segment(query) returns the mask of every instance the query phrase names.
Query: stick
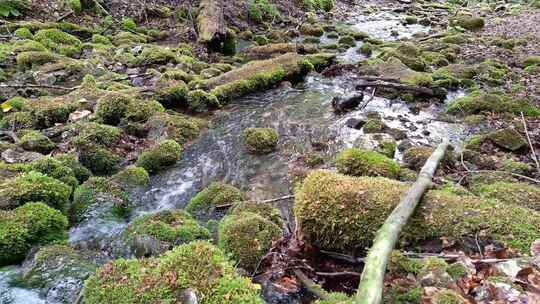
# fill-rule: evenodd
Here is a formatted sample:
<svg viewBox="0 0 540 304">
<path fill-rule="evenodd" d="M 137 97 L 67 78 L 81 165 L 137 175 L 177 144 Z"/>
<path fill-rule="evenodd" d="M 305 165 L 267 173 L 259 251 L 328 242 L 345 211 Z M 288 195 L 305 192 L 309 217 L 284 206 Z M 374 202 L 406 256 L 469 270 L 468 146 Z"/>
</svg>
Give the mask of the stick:
<svg viewBox="0 0 540 304">
<path fill-rule="evenodd" d="M 540 165 L 534 148 L 528 131 L 527 124 L 525 120 L 523 112 L 521 112 L 521 116 L 524 128 L 529 145 L 532 153 L 532 157 L 536 165 L 537 169 L 537 170 L 540 174 Z"/>
<path fill-rule="evenodd" d="M 356 86 L 357 88 L 374 87 L 383 87 L 394 88 L 396 89 L 410 91 L 426 95 L 433 96 L 434 94 L 433 90 L 429 88 L 425 87 L 409 85 L 384 81 L 375 81 L 371 82 L 368 82 L 362 83 Z"/>
<path fill-rule="evenodd" d="M 511 175 L 516 177 L 525 179 L 532 182 L 540 184 L 540 180 L 535 179 L 530 177 L 515 173 L 511 172 L 495 170 L 473 170 L 469 171 L 462 171 L 457 173 L 461 173 L 465 174 L 478 173 L 502 173 Z"/>
<path fill-rule="evenodd" d="M 307 290 L 317 297 L 321 299 L 324 299 L 328 298 L 328 293 L 325 291 L 317 284 L 310 279 L 299 269 L 294 269 L 293 271 L 296 276 Z"/>
<path fill-rule="evenodd" d="M 63 90 L 72 91 L 78 88 L 78 85 L 77 87 L 73 87 L 71 88 L 58 86 L 48 85 L 39 85 L 29 84 L 19 85 L 9 84 L 11 85 L 5 84 L 0 84 L 0 88 L 45 88 L 52 89 Z"/>
<path fill-rule="evenodd" d="M 421 198 L 432 182 L 433 176 L 449 145 L 448 139 L 445 139 L 435 150 L 427 161 L 420 172 L 417 180 L 408 191 L 406 196 L 402 198 L 399 204 L 393 211 L 382 226 L 377 233 L 373 244 L 365 261 L 365 265 L 355 300 L 355 304 L 379 304 L 382 300 L 382 293 L 384 285 L 384 277 L 388 261 L 401 231 L 413 213 Z"/>
<path fill-rule="evenodd" d="M 357 272 L 344 271 L 342 272 L 335 272 L 331 273 L 327 272 L 316 272 L 316 275 L 320 276 L 331 277 L 349 276 L 360 277 L 361 275 L 361 274 Z"/>
</svg>

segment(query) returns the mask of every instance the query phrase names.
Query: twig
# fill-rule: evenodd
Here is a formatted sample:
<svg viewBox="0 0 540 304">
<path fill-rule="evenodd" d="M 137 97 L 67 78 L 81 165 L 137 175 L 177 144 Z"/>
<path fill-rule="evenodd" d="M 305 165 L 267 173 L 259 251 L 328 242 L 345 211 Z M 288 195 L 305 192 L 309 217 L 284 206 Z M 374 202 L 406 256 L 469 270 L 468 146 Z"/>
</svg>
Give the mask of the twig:
<svg viewBox="0 0 540 304">
<path fill-rule="evenodd" d="M 481 258 L 483 259 L 484 257 L 481 246 L 480 246 L 478 238 L 478 233 L 479 232 L 475 233 L 475 242 L 479 253 Z"/>
<path fill-rule="evenodd" d="M 316 272 L 316 275 L 320 276 L 331 277 L 350 276 L 360 277 L 361 275 L 361 274 L 357 272 L 344 271 L 342 272 L 331 272 L 333 273 L 325 272 Z"/>
<path fill-rule="evenodd" d="M 72 15 L 74 12 L 75 11 L 71 10 L 70 11 L 57 18 L 56 22 L 59 22 L 68 17 Z"/>
<path fill-rule="evenodd" d="M 525 119 L 523 112 L 521 112 L 521 117 L 526 135 L 532 154 L 532 157 L 536 165 L 537 170 L 540 174 L 540 164 L 537 157 L 535 150 L 530 137 Z"/>
<path fill-rule="evenodd" d="M 129 80 L 133 78 L 140 77 L 142 77 L 154 75 L 154 73 L 143 73 L 141 74 L 137 74 L 129 75 L 125 77 L 117 78 L 111 80 L 113 81 L 120 81 Z"/>
<path fill-rule="evenodd" d="M 457 173 L 463 174 L 482 173 L 502 173 L 511 175 L 516 177 L 525 179 L 532 182 L 540 184 L 540 180 L 539 180 L 526 176 L 511 172 L 495 170 L 473 170 L 469 171 L 461 171 Z"/>
<path fill-rule="evenodd" d="M 416 40 L 418 41 L 425 41 L 431 39 L 437 38 L 444 37 L 448 34 L 445 33 L 441 33 L 433 35 L 425 37 L 423 37 Z"/>
<path fill-rule="evenodd" d="M 293 271 L 296 276 L 306 289 L 314 295 L 321 299 L 325 299 L 329 297 L 328 296 L 327 292 L 323 290 L 320 286 L 307 277 L 300 269 L 294 269 Z"/>
<path fill-rule="evenodd" d="M 0 88 L 44 88 L 62 90 L 71 91 L 75 90 L 80 87 L 77 87 L 79 86 L 69 88 L 67 87 L 48 85 L 42 85 L 26 84 L 22 85 L 8 84 L 0 84 Z"/>
<path fill-rule="evenodd" d="M 353 256 L 335 252 L 323 250 L 320 250 L 320 252 L 332 258 L 343 261 L 353 264 L 358 264 L 362 263 L 364 259 L 362 258 L 357 258 Z"/>
<path fill-rule="evenodd" d="M 359 110 L 361 110 L 365 109 L 370 102 L 374 99 L 376 90 L 378 88 L 373 88 L 370 98 L 359 107 Z"/>
</svg>

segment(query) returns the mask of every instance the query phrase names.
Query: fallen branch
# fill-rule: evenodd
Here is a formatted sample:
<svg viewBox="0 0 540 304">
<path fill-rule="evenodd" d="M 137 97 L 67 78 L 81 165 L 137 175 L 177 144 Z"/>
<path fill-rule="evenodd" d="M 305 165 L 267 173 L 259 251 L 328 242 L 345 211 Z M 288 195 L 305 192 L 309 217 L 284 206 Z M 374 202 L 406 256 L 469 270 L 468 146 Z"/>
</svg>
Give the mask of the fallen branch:
<svg viewBox="0 0 540 304">
<path fill-rule="evenodd" d="M 56 22 L 59 22 L 68 17 L 72 15 L 73 13 L 74 15 L 74 11 L 72 10 L 71 10 L 66 13 L 57 18 Z"/>
<path fill-rule="evenodd" d="M 465 174 L 482 173 L 500 173 L 507 174 L 520 178 L 525 179 L 532 182 L 540 184 L 540 180 L 535 179 L 530 177 L 515 173 L 511 172 L 495 170 L 471 170 L 467 171 L 462 171 L 457 173 L 461 174 Z"/>
<path fill-rule="evenodd" d="M 325 299 L 328 298 L 328 293 L 325 291 L 317 284 L 310 279 L 299 269 L 294 269 L 293 271 L 296 276 L 305 288 L 311 293 L 317 297 L 321 299 Z"/>
<path fill-rule="evenodd" d="M 431 96 L 435 95 L 432 89 L 426 87 L 410 85 L 379 80 L 375 81 L 362 83 L 357 85 L 356 88 L 374 87 L 383 87 L 392 88 L 400 90 L 404 90 Z"/>
<path fill-rule="evenodd" d="M 537 157 L 534 147 L 531 140 L 530 135 L 528 131 L 527 125 L 523 112 L 521 112 L 521 117 L 525 132 L 528 142 L 530 148 L 532 153 L 532 157 L 536 165 L 536 167 L 539 174 L 540 172 L 540 164 Z"/>
<path fill-rule="evenodd" d="M 417 180 L 412 186 L 404 197 L 386 220 L 382 227 L 378 230 L 372 246 L 366 259 L 355 301 L 356 304 L 379 304 L 382 300 L 382 293 L 384 285 L 384 278 L 386 267 L 392 251 L 397 241 L 402 228 L 406 225 L 408 220 L 412 215 L 421 198 L 432 182 L 433 176 L 440 162 L 443 158 L 449 146 L 449 142 L 446 138 L 435 150 L 426 162 L 419 174 Z"/>
<path fill-rule="evenodd" d="M 349 276 L 360 277 L 361 275 L 361 274 L 357 272 L 344 271 L 342 272 L 334 272 L 330 273 L 326 272 L 316 272 L 316 275 L 320 276 L 329 277 L 334 277 Z"/>
<path fill-rule="evenodd" d="M 361 105 L 358 109 L 360 110 L 364 110 L 370 102 L 374 99 L 376 91 L 376 88 L 373 88 L 372 92 L 368 100 Z"/>
</svg>

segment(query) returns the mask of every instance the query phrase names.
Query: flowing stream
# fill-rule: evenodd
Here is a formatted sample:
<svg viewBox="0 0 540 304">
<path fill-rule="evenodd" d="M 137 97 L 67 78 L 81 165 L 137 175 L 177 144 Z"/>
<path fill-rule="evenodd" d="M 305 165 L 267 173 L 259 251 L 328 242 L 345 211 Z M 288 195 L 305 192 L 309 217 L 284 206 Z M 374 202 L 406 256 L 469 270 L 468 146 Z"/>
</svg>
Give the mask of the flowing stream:
<svg viewBox="0 0 540 304">
<path fill-rule="evenodd" d="M 345 75 L 334 78 L 326 78 L 318 74 L 311 74 L 303 82 L 293 87 L 286 85 L 264 92 L 244 97 L 215 113 L 208 130 L 184 151 L 182 160 L 174 167 L 152 178 L 151 184 L 146 190 L 131 194 L 135 203 L 132 218 L 145 213 L 184 207 L 191 197 L 212 181 L 219 180 L 241 187 L 254 201 L 289 195 L 292 191 L 288 176 L 290 160 L 296 156 L 318 149 L 331 161 L 337 152 L 346 147 L 354 146 L 372 148 L 374 144 L 373 135 L 348 127 L 346 123 L 348 119 L 364 117 L 367 112 L 374 111 L 381 115 L 386 125 L 405 131 L 410 141 L 427 144 L 435 144 L 448 135 L 452 143 L 459 144 L 464 135 L 463 125 L 440 121 L 436 117 L 445 105 L 438 104 L 413 113 L 404 102 L 375 97 L 364 110 L 351 112 L 340 116 L 333 113 L 330 102 L 334 96 L 345 95 L 353 92 L 355 80 L 353 75 Z M 104 208 L 70 230 L 69 242 L 76 247 L 110 252 L 112 257 L 130 256 L 130 250 L 121 240 L 120 236 L 128 222 L 103 215 L 108 211 Z M 429 29 L 418 25 L 404 26 L 400 24 L 398 14 L 382 13 L 369 16 L 355 16 L 348 25 L 383 40 L 394 40 L 390 30 L 397 30 L 400 38 Z M 248 154 L 242 142 L 242 130 L 249 127 L 272 127 L 279 131 L 280 139 L 277 152 L 267 155 L 259 156 Z M 9 278 L 18 271 L 14 267 L 0 271 L 0 303 L 8 303 L 7 298 L 11 298 L 14 303 L 45 303 L 38 291 L 9 286 Z M 345 63 L 353 63 L 363 59 L 355 50 L 362 44 L 358 43 L 356 47 L 338 55 L 338 59 Z M 448 101 L 462 93 L 456 92 L 449 94 Z M 322 43 L 336 43 L 323 36 Z"/>
</svg>

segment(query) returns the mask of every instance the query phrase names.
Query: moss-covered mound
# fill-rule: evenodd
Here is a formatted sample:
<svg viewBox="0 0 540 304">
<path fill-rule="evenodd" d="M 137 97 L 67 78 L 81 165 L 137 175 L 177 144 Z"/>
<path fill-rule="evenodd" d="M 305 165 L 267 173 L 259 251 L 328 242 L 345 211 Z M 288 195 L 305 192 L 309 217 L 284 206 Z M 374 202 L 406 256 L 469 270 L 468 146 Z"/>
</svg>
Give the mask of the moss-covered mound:
<svg viewBox="0 0 540 304">
<path fill-rule="evenodd" d="M 199 218 L 206 218 L 210 216 L 214 210 L 215 207 L 223 204 L 239 202 L 245 201 L 247 198 L 246 194 L 234 186 L 218 182 L 213 182 L 191 199 L 185 209 L 186 211 Z"/>
<path fill-rule="evenodd" d="M 24 204 L 28 202 L 43 202 L 48 205 L 61 211 L 66 212 L 68 207 L 70 196 L 72 191 L 71 187 L 56 179 L 35 171 L 31 171 L 14 178 L 4 181 L 0 187 L 0 197 L 2 201 L 0 204 L 1 209 L 13 208 Z"/>
<path fill-rule="evenodd" d="M 297 189 L 295 196 L 295 212 L 303 234 L 307 242 L 323 248 L 350 252 L 357 248 L 369 245 L 378 229 L 399 201 L 407 189 L 406 184 L 383 178 L 362 177 L 358 178 L 345 176 L 327 171 L 313 171 L 305 180 L 302 186 Z M 471 196 L 459 196 L 448 191 L 428 191 L 402 234 L 402 238 L 411 241 L 418 241 L 446 236 L 458 240 L 481 231 L 496 241 L 503 243 L 522 252 L 528 252 L 528 248 L 533 241 L 540 236 L 540 213 L 521 207 L 483 199 Z"/>
<path fill-rule="evenodd" d="M 68 56 L 73 56 L 79 54 L 81 50 L 82 44 L 80 40 L 76 37 L 57 29 L 46 29 L 38 31 L 34 36 L 34 39 L 42 44 L 48 48 L 60 54 Z"/>
<path fill-rule="evenodd" d="M 180 160 L 181 156 L 182 148 L 176 141 L 172 140 L 165 140 L 156 146 L 152 148 L 147 150 L 140 154 L 137 160 L 137 166 L 142 167 L 150 174 L 154 174 L 162 170 L 175 164 Z"/>
<path fill-rule="evenodd" d="M 355 176 L 381 176 L 391 178 L 397 178 L 400 171 L 400 166 L 394 161 L 386 156 L 374 151 L 354 148 L 350 148 L 339 153 L 336 159 L 336 165 L 339 172 L 345 174 Z"/>
<path fill-rule="evenodd" d="M 540 109 L 526 100 L 520 99 L 516 99 L 512 97 L 501 94 L 491 93 L 482 93 L 477 91 L 469 95 L 455 100 L 448 105 L 447 111 L 452 114 L 466 114 L 466 115 L 483 113 L 484 112 L 507 113 L 520 114 L 521 111 L 526 115 L 536 117 L 540 116 Z"/>
<path fill-rule="evenodd" d="M 60 241 L 66 238 L 66 231 L 68 224 L 66 217 L 60 212 L 42 203 L 37 203 L 31 202 L 10 211 L 6 211 L 0 210 L 0 266 L 6 265 L 19 262 L 25 258 L 32 245 L 37 244 L 44 244 L 55 241 Z"/>
<path fill-rule="evenodd" d="M 273 129 L 269 128 L 248 128 L 244 130 L 244 141 L 249 151 L 253 153 L 263 154 L 272 152 L 276 147 L 278 142 L 279 136 L 277 132 Z"/>
<path fill-rule="evenodd" d="M 71 222 L 76 223 L 82 220 L 91 206 L 99 202 L 99 198 L 105 198 L 113 203 L 112 212 L 116 215 L 121 216 L 125 214 L 129 207 L 129 201 L 126 193 L 123 188 L 112 180 L 102 177 L 91 177 L 86 181 L 75 189 L 73 196 L 73 202 L 70 209 L 70 218 Z"/>
<path fill-rule="evenodd" d="M 457 17 L 451 20 L 451 24 L 457 26 L 459 26 L 465 29 L 470 30 L 478 30 L 483 28 L 485 24 L 485 22 L 483 18 L 466 15 L 458 15 Z"/>
<path fill-rule="evenodd" d="M 520 206 L 540 211 L 540 187 L 522 182 L 512 182 L 498 181 L 493 183 L 485 184 L 482 183 L 473 185 L 472 190 L 477 195 L 488 198 L 496 199 L 503 203 L 519 205 Z"/>
<path fill-rule="evenodd" d="M 280 227 L 282 227 L 283 223 L 280 212 L 269 204 L 267 203 L 260 203 L 248 201 L 243 202 L 239 202 L 234 204 L 234 205 L 228 212 L 229 215 L 237 215 L 241 213 L 247 212 L 256 214 L 262 216 L 262 217 L 271 221 Z"/>
<path fill-rule="evenodd" d="M 134 220 L 128 227 L 126 231 L 128 238 L 133 239 L 135 247 L 152 243 L 155 241 L 159 242 L 159 248 L 154 248 L 158 250 L 149 250 L 151 254 L 161 253 L 177 245 L 190 242 L 195 240 L 206 239 L 210 238 L 210 232 L 205 228 L 200 226 L 196 220 L 191 217 L 187 212 L 180 210 L 174 211 L 165 211 L 154 214 L 142 216 Z"/>
<path fill-rule="evenodd" d="M 197 298 L 201 304 L 260 304 L 264 303 L 259 296 L 259 287 L 236 273 L 233 266 L 221 251 L 207 242 L 201 241 L 196 241 L 175 248 L 158 259 L 132 260 L 116 260 L 105 265 L 86 281 L 84 292 L 85 303 L 91 304 L 114 303 L 122 304 L 145 303 L 173 303 L 182 302 L 184 295 L 183 291 L 189 288 L 196 293 Z"/>
<path fill-rule="evenodd" d="M 39 132 L 40 131 L 31 130 L 25 132 L 20 139 L 19 144 L 25 150 L 38 152 L 43 154 L 47 154 L 53 150 L 56 146 L 50 139 Z"/>
<path fill-rule="evenodd" d="M 150 177 L 148 172 L 144 168 L 140 167 L 128 167 L 123 170 L 112 176 L 112 180 L 123 188 L 128 189 L 134 188 L 140 186 L 146 186 L 150 181 Z"/>
<path fill-rule="evenodd" d="M 176 113 L 164 112 L 158 112 L 151 116 L 146 123 L 144 127 L 148 132 L 148 138 L 155 140 L 162 140 L 171 139 L 182 145 L 183 145 L 189 141 L 194 139 L 200 134 L 200 130 L 204 127 L 205 123 L 203 120 Z"/>
<path fill-rule="evenodd" d="M 50 177 L 57 179 L 66 184 L 74 188 L 79 184 L 79 182 L 75 173 L 74 169 L 60 159 L 48 156 L 46 156 L 34 161 L 30 163 L 30 169 L 34 171 L 42 173 Z"/>
<path fill-rule="evenodd" d="M 242 267 L 250 271 L 254 271 L 261 259 L 268 251 L 273 241 L 282 236 L 282 228 L 271 221 L 257 214 L 249 212 L 241 212 L 237 214 L 229 215 L 223 218 L 219 226 L 219 247 Z"/>
<path fill-rule="evenodd" d="M 403 155 L 403 160 L 406 165 L 413 170 L 420 171 L 427 160 L 430 157 L 434 150 L 434 148 L 425 146 L 415 146 L 406 150 Z M 447 151 L 444 157 L 439 166 L 441 167 L 446 166 L 452 166 L 454 162 L 454 157 L 451 151 Z"/>
</svg>

